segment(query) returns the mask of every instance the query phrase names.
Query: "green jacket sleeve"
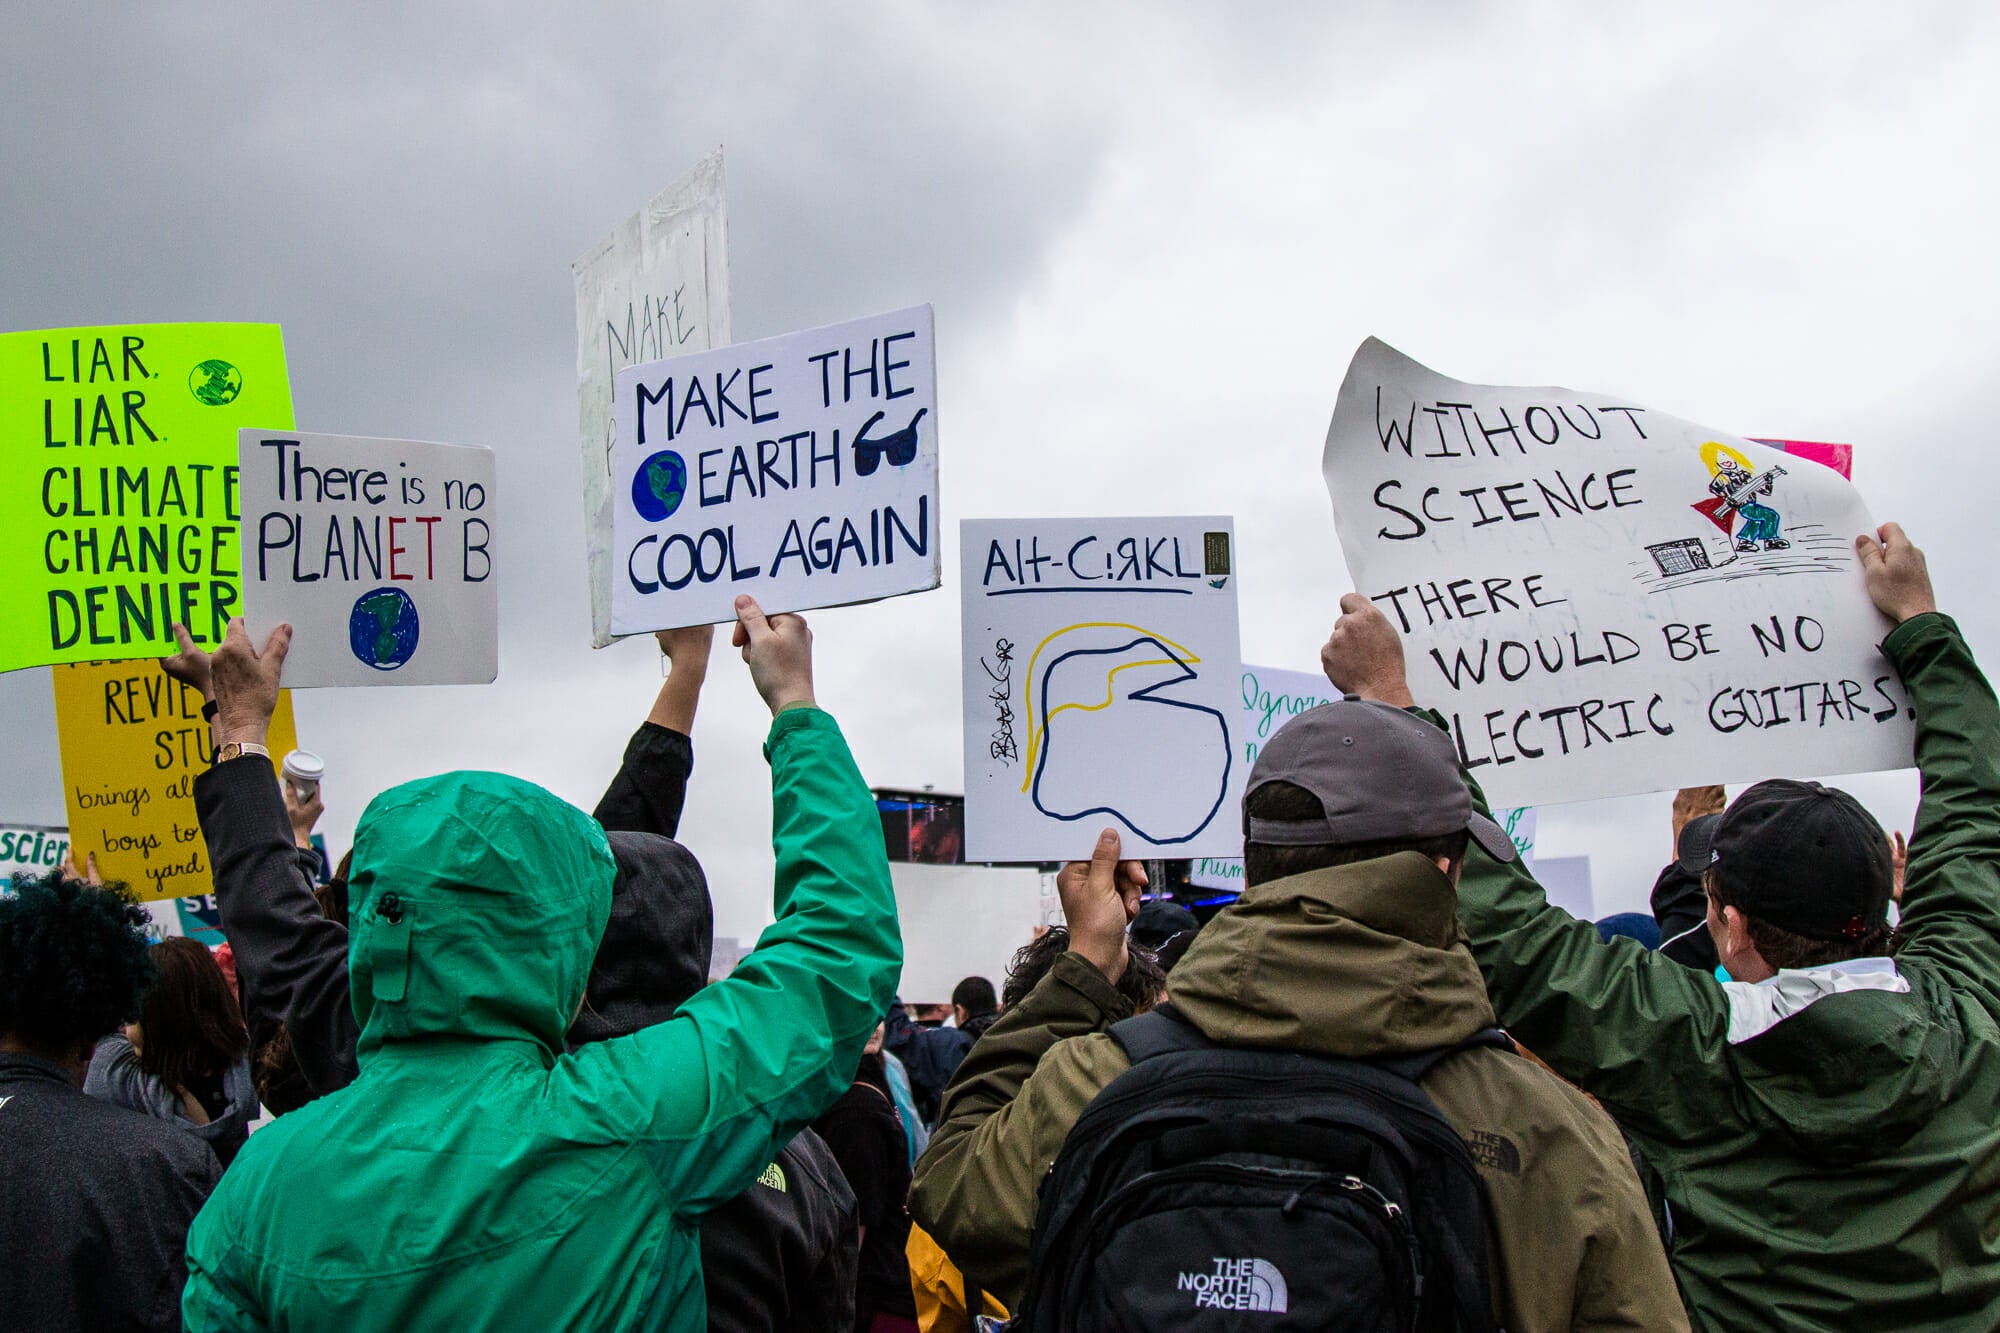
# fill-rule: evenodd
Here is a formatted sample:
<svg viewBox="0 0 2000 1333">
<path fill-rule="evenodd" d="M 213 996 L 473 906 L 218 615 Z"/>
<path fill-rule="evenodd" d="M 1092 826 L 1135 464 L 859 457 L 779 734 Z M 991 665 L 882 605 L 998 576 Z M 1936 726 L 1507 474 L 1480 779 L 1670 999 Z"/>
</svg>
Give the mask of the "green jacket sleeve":
<svg viewBox="0 0 2000 1333">
<path fill-rule="evenodd" d="M 1000 1018 L 974 1045 L 947 1087 L 939 1126 L 917 1166 L 910 1201 L 912 1215 L 967 1275 L 1013 1310 L 1023 1291 L 1040 1184 L 1076 1117 L 1128 1062 L 1109 1037 L 1091 1036 L 1131 1013 L 1131 1005 L 1090 963 L 1066 952 L 1026 998 Z"/>
<path fill-rule="evenodd" d="M 1989 1012 L 2000 1013 L 2000 705 L 1953 620 L 1934 612 L 1914 618 L 1895 628 L 1883 648 L 1900 672 L 1916 711 L 1915 757 L 1922 779 L 1922 794 L 1908 860 L 1901 912 L 1899 958 L 1924 959 L 1952 973 L 1956 987 L 1977 995 Z"/>
<path fill-rule="evenodd" d="M 1499 863 L 1472 844 L 1468 850 L 1459 887 L 1459 914 L 1502 1026 L 1565 1078 L 1600 1099 L 1616 1118 L 1648 1137 L 1672 1140 L 1699 1133 L 1713 1122 L 1713 1098 L 1720 1093 L 1729 1004 L 1718 981 L 1626 939 L 1601 940 L 1593 923 L 1576 919 L 1550 903 L 1521 862 Z M 1490 812 L 1478 784 L 1467 775 L 1475 806 L 1483 815 Z"/>
<path fill-rule="evenodd" d="M 261 1314 L 252 1314 L 258 1303 L 236 1285 L 248 1266 L 230 1239 L 239 1232 L 229 1214 L 233 1202 L 217 1192 L 197 1215 L 187 1245 L 187 1279 L 182 1293 L 181 1316 L 184 1333 L 262 1333 L 270 1327 Z"/>
<path fill-rule="evenodd" d="M 584 1139 L 640 1142 L 682 1215 L 699 1213 L 740 1193 L 756 1179 L 776 1150 L 851 1085 L 863 1046 L 884 1012 L 900 974 L 902 950 L 879 814 L 833 718 L 816 708 L 794 708 L 775 718 L 764 750 L 772 768 L 776 920 L 728 978 L 699 992 L 670 1020 L 630 1035 L 587 1046 L 558 1065 L 554 1098 L 569 1098 L 583 1121 L 570 1129 Z"/>
</svg>

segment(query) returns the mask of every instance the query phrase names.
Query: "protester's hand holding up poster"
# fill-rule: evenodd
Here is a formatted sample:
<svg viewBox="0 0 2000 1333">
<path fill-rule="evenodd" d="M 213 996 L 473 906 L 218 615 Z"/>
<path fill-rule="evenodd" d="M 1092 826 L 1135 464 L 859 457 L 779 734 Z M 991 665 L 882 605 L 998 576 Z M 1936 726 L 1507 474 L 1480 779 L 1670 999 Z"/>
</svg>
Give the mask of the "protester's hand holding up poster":
<svg viewBox="0 0 2000 1333">
<path fill-rule="evenodd" d="M 1120 859 L 1121 839 L 1115 827 L 1102 830 L 1089 861 L 1065 863 L 1056 879 L 1069 936 L 1069 951 L 1080 955 L 1115 985 L 1123 975 L 1129 963 L 1128 928 L 1137 917 L 1148 876 L 1142 861 Z"/>
<path fill-rule="evenodd" d="M 1856 538 L 1855 545 L 1870 597 L 1882 614 L 1896 624 L 1937 609 L 1925 558 L 1921 550 L 1914 546 L 1900 525 L 1892 522 L 1883 525 L 1874 536 L 1863 534 Z"/>
<path fill-rule="evenodd" d="M 803 617 L 793 614 L 766 616 L 754 598 L 740 594 L 735 603 L 737 621 L 731 640 L 749 667 L 754 685 L 774 715 L 793 705 L 815 706 L 811 657 L 812 635 Z"/>
</svg>

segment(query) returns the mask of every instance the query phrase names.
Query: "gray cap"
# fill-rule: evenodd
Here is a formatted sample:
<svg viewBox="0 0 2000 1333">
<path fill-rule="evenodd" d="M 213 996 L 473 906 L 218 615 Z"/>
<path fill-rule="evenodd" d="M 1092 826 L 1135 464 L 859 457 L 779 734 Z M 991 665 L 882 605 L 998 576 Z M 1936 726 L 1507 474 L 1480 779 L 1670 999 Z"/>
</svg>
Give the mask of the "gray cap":
<svg viewBox="0 0 2000 1333">
<path fill-rule="evenodd" d="M 1283 726 L 1260 750 L 1247 780 L 1244 811 L 1245 839 L 1266 846 L 1334 846 L 1446 836 L 1463 830 L 1495 860 L 1512 861 L 1517 855 L 1511 839 L 1497 824 L 1475 813 L 1450 740 L 1441 729 L 1400 708 L 1351 696 L 1304 712 Z M 1322 819 L 1268 820 L 1249 816 L 1249 797 L 1264 783 L 1287 781 L 1316 795 L 1325 811 Z"/>
</svg>

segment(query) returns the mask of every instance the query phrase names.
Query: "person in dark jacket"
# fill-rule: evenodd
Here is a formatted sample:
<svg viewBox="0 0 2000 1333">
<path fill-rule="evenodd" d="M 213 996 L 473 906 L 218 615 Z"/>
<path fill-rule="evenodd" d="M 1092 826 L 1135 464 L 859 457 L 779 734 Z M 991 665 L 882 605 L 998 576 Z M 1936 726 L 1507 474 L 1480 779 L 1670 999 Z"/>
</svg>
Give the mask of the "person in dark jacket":
<svg viewBox="0 0 2000 1333">
<path fill-rule="evenodd" d="M 952 997 L 953 1019 L 958 1031 L 967 1035 L 967 1046 L 997 1019 L 998 1001 L 994 986 L 990 980 L 981 976 L 970 976 L 963 979 L 954 989 Z"/>
<path fill-rule="evenodd" d="M 860 1255 L 851 1328 L 857 1333 L 917 1333 L 916 1313 L 906 1252 L 911 1220 L 906 1204 L 911 1178 L 902 1127 L 886 1080 L 882 1051 L 883 1029 L 880 1025 L 864 1049 L 853 1084 L 814 1123 L 854 1191 L 860 1227 Z"/>
<path fill-rule="evenodd" d="M 248 1060 L 248 1037 L 233 990 L 208 948 L 192 938 L 178 937 L 162 940 L 150 953 L 156 974 L 142 1003 L 140 1022 L 97 1043 L 84 1084 L 86 1093 L 178 1126 L 206 1142 L 226 1169 L 244 1142 L 259 1109 Z"/>
<path fill-rule="evenodd" d="M 589 976 L 583 1004 L 566 1035 L 571 1050 L 665 1021 L 707 983 L 712 944 L 712 910 L 703 872 L 693 855 L 675 841 L 693 763 L 691 731 L 712 646 L 713 626 L 659 633 L 671 672 L 593 815 L 607 832 L 616 867 L 610 916 Z M 349 1000 L 344 858 L 337 905 L 313 893 L 308 865 L 279 842 L 297 822 L 286 818 L 277 784 L 255 765 L 224 765 L 196 780 L 196 806 L 211 852 L 223 929 L 235 943 L 250 1004 L 280 1016 L 296 1067 L 317 1096 L 343 1088 L 355 1078 L 356 1029 Z M 827 1147 L 807 1129 L 779 1152 L 756 1185 L 701 1217 L 700 1242 L 711 1330 L 845 1330 L 851 1322 L 858 1240 L 853 1195 Z M 183 645 L 183 658 L 195 687 L 209 693 L 209 681 Z"/>
<path fill-rule="evenodd" d="M 173 1125 L 85 1095 L 80 1087 L 93 1043 L 136 1015 L 151 974 L 143 912 L 114 890 L 65 879 L 58 873 L 0 897 L 0 1202 L 0 1325 L 46 1333 L 90 1333 L 108 1329 L 179 1330 L 187 1230 L 217 1182 L 220 1167 L 208 1145 Z"/>
<path fill-rule="evenodd" d="M 962 1058 L 955 1035 L 948 1029 L 930 1027 L 913 1019 L 899 995 L 893 999 L 884 1020 L 884 1049 L 901 1063 L 907 1075 L 916 1112 L 925 1126 L 935 1124 L 943 1089 L 956 1062 L 954 1056 Z"/>
<path fill-rule="evenodd" d="M 1650 894 L 1650 909 L 1661 939 L 1655 947 L 1674 961 L 1703 972 L 1714 973 L 1719 961 L 1707 929 L 1707 897 L 1702 881 L 1707 868 L 1713 831 L 1727 803 L 1725 790 L 1720 784 L 1682 789 L 1676 793 L 1672 808 L 1674 856 L 1661 871 Z"/>
<path fill-rule="evenodd" d="M 954 989 L 952 999 L 953 1027 L 929 1027 L 909 1019 L 898 998 L 885 1025 L 885 1048 L 902 1062 L 908 1074 L 917 1109 L 926 1124 L 935 1124 L 944 1089 L 978 1037 L 998 1019 L 997 1000 L 991 981 L 974 975 L 963 979 Z"/>
</svg>

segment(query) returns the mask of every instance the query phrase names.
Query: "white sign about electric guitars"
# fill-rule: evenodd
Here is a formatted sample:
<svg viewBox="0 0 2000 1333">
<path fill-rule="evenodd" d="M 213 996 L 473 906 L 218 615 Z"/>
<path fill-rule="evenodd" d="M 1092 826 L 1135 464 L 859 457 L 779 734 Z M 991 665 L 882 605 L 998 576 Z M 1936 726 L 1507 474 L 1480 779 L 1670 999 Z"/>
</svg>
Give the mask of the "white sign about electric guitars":
<svg viewBox="0 0 2000 1333">
<path fill-rule="evenodd" d="M 1868 600 L 1853 541 L 1876 526 L 1855 488 L 1832 468 L 1617 398 L 1562 389 L 1489 387 L 1450 380 L 1371 338 L 1350 363 L 1327 437 L 1322 465 L 1351 579 L 1401 630 L 1413 694 L 1446 717 L 1461 756 L 1496 807 L 1542 804 L 1786 775 L 1804 777 L 1908 767 L 1911 761 L 1912 713 L 1897 674 L 1877 648 L 1890 627 Z"/>
</svg>

